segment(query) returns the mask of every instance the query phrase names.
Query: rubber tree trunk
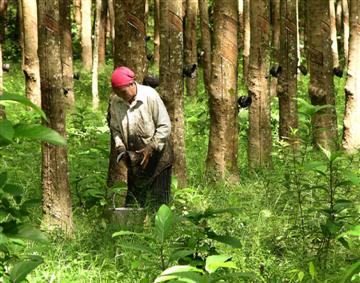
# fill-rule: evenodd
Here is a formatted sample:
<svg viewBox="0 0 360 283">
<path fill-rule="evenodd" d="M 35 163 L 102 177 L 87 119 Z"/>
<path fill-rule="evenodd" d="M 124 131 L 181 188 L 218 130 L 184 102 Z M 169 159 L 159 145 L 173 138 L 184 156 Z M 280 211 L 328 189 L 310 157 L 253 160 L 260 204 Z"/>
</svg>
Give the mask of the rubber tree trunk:
<svg viewBox="0 0 360 283">
<path fill-rule="evenodd" d="M 0 23 L 2 23 L 0 27 L 0 95 L 4 94 L 3 93 L 3 72 L 2 68 L 3 62 L 2 50 L 2 46 L 5 40 L 5 36 L 6 18 L 7 4 L 7 0 L 0 0 Z M 5 117 L 4 114 L 3 106 L 1 104 L 0 107 L 0 117 L 3 118 Z"/>
<path fill-rule="evenodd" d="M 249 65 L 250 47 L 250 0 L 244 0 L 243 5 L 244 3 L 243 18 L 244 33 L 243 52 L 243 78 L 246 85 L 247 85 L 249 69 Z"/>
<path fill-rule="evenodd" d="M 198 0 L 186 0 L 186 15 L 185 20 L 184 43 L 184 61 L 185 67 L 187 67 L 197 63 L 197 50 L 196 31 L 197 13 L 197 9 L 198 5 L 197 4 Z M 196 72 L 193 78 L 186 77 L 185 81 L 186 87 L 186 94 L 189 96 L 197 96 L 197 77 Z"/>
<path fill-rule="evenodd" d="M 331 39 L 331 44 L 333 60 L 333 66 L 335 67 L 339 67 L 339 58 L 337 40 L 337 36 L 336 19 L 335 4 L 336 0 L 329 0 L 329 7 L 330 19 Z"/>
<path fill-rule="evenodd" d="M 159 68 L 160 60 L 160 0 L 154 0 L 154 63 L 157 68 Z"/>
<path fill-rule="evenodd" d="M 73 1 L 74 11 L 74 15 L 75 23 L 77 28 L 77 32 L 78 38 L 81 38 L 81 28 L 82 24 L 81 7 L 81 0 L 75 0 Z"/>
<path fill-rule="evenodd" d="M 101 12 L 99 28 L 99 35 L 98 56 L 98 67 L 99 69 L 103 68 L 105 64 L 106 54 L 106 42 L 107 22 L 108 2 L 108 0 L 101 0 Z"/>
<path fill-rule="evenodd" d="M 66 98 L 66 102 L 69 106 L 73 106 L 75 104 L 75 100 L 73 86 L 73 57 L 72 44 L 71 27 L 70 8 L 70 4 L 69 0 L 60 0 L 60 11 L 61 23 L 62 23 L 61 27 L 62 37 L 61 46 L 62 66 L 63 78 L 64 90 Z"/>
<path fill-rule="evenodd" d="M 270 114 L 271 109 L 270 102 L 269 83 L 267 79 L 269 68 L 269 41 L 271 34 L 269 22 L 269 5 L 267 0 L 251 0 L 250 10 L 251 12 L 250 26 L 251 34 L 248 86 L 248 90 L 249 94 L 252 98 L 252 103 L 249 110 L 248 162 L 251 168 L 267 166 L 271 160 L 271 150 L 272 144 Z"/>
<path fill-rule="evenodd" d="M 280 38 L 279 61 L 279 65 L 282 69 L 278 78 L 277 93 L 279 100 L 279 138 L 291 143 L 293 140 L 292 129 L 295 130 L 298 126 L 298 114 L 296 97 L 297 95 L 297 63 L 298 65 L 297 50 L 298 35 L 297 28 L 297 2 L 292 0 L 281 0 L 280 5 L 280 16 L 281 14 L 280 23 Z"/>
<path fill-rule="evenodd" d="M 230 0 L 216 0 L 214 3 L 214 38 L 212 54 L 212 65 L 209 102 L 210 120 L 210 128 L 208 152 L 206 164 L 207 172 L 211 174 L 217 179 L 222 179 L 226 176 L 226 172 L 236 173 L 236 166 L 237 154 L 237 141 L 233 140 L 237 136 L 237 121 L 234 116 L 236 110 L 237 84 L 237 76 L 238 42 L 237 38 L 238 34 L 238 5 L 236 1 Z M 230 155 L 234 155 L 229 160 Z M 235 136 L 233 131 L 236 131 Z"/>
<path fill-rule="evenodd" d="M 110 21 L 110 29 L 109 31 L 111 36 L 113 48 L 113 52 L 114 54 L 115 46 L 114 48 L 115 34 L 115 22 L 114 5 L 114 1 L 112 0 L 108 0 L 109 19 Z"/>
<path fill-rule="evenodd" d="M 39 70 L 38 47 L 38 33 L 36 28 L 37 24 L 37 12 L 36 1 L 31 1 L 21 0 L 22 15 L 23 43 L 24 48 L 23 51 L 23 55 L 24 59 L 22 68 L 25 76 L 26 92 L 26 97 L 29 99 L 35 104 L 40 106 L 41 104 L 40 76 Z"/>
<path fill-rule="evenodd" d="M 355 153 L 360 147 L 360 47 L 360 0 L 350 0 L 350 31 L 349 54 L 349 59 L 347 77 L 345 88 L 346 102 L 344 121 L 343 146 L 346 151 L 350 153 Z"/>
<path fill-rule="evenodd" d="M 94 33 L 94 44 L 92 70 L 92 106 L 94 110 L 98 109 L 99 105 L 98 80 L 98 76 L 99 58 L 99 50 L 100 32 L 101 26 L 100 28 L 101 20 L 102 0 L 96 0 L 95 24 Z"/>
<path fill-rule="evenodd" d="M 185 152 L 185 134 L 184 111 L 184 90 L 182 73 L 183 71 L 183 22 L 182 17 L 183 9 L 181 0 L 160 0 L 160 39 L 161 43 L 160 48 L 160 94 L 167 108 L 172 124 L 171 142 L 173 144 L 175 160 L 173 168 L 180 188 L 186 187 L 187 179 Z"/>
<path fill-rule="evenodd" d="M 90 0 L 82 0 L 81 3 L 81 46 L 82 50 L 81 54 L 83 67 L 85 71 L 91 71 L 92 65 L 92 30 L 91 15 L 92 1 Z"/>
<path fill-rule="evenodd" d="M 342 2 L 343 19 L 344 37 L 344 54 L 345 68 L 347 68 L 348 61 L 349 47 L 349 13 L 348 0 L 341 0 Z"/>
<path fill-rule="evenodd" d="M 331 45 L 331 35 L 330 22 L 329 5 L 328 1 L 317 1 L 313 0 L 307 3 L 308 26 L 307 30 L 308 44 L 308 61 L 310 77 L 309 90 L 310 99 L 312 104 L 320 106 L 327 105 L 332 106 L 319 111 L 313 115 L 312 123 L 313 139 L 315 145 L 320 146 L 328 150 L 332 150 L 336 149 L 338 136 L 333 79 L 333 61 Z"/>
<path fill-rule="evenodd" d="M 60 20 L 60 4 L 58 0 L 38 0 L 38 22 L 40 71 L 41 81 L 42 107 L 49 121 L 44 121 L 45 125 L 55 130 L 64 137 L 66 137 L 66 127 L 65 123 L 66 119 L 65 104 L 63 86 L 61 56 L 61 30 L 60 26 L 63 24 Z M 43 222 L 43 226 L 50 230 L 59 228 L 69 235 L 73 229 L 71 198 L 68 176 L 67 148 L 64 146 L 57 146 L 46 143 L 42 143 L 42 178 L 43 200 L 43 209 L 44 215 Z"/>
<path fill-rule="evenodd" d="M 146 34 L 144 20 L 145 22 L 145 0 L 115 0 L 114 3 L 115 28 L 114 53 L 114 68 L 121 66 L 126 66 L 130 68 L 135 72 L 137 81 L 142 82 L 146 69 L 146 56 L 145 41 L 144 39 Z M 112 136 L 111 137 L 108 178 L 107 182 L 109 186 L 111 186 L 121 181 L 125 181 L 126 179 L 127 173 L 125 165 L 121 163 L 117 164 L 115 146 Z M 110 112 L 108 112 L 108 121 L 110 121 Z M 112 98 L 114 94 L 112 94 L 110 98 L 110 103 Z"/>
<path fill-rule="evenodd" d="M 238 0 L 238 4 L 239 24 L 239 43 L 238 43 L 240 51 L 241 50 L 243 50 L 244 46 L 244 23 L 244 0 Z"/>
<path fill-rule="evenodd" d="M 279 61 L 280 38 L 280 0 L 271 0 L 271 12 L 272 34 L 272 63 L 271 67 L 276 65 Z M 272 97 L 276 95 L 277 90 L 277 77 L 271 77 L 270 86 L 270 94 Z"/>
<path fill-rule="evenodd" d="M 211 39 L 209 18 L 208 11 L 208 0 L 199 0 L 198 2 L 200 18 L 201 41 L 201 45 L 203 54 L 203 69 L 204 83 L 207 94 L 209 94 L 210 90 L 211 74 Z"/>
</svg>

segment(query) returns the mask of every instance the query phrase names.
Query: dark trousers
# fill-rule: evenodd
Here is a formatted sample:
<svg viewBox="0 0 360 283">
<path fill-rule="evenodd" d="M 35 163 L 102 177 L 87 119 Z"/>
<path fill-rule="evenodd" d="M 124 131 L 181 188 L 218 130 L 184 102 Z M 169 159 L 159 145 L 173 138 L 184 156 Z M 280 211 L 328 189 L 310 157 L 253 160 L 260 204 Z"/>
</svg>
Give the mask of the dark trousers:
<svg viewBox="0 0 360 283">
<path fill-rule="evenodd" d="M 129 207 L 130 206 L 149 207 L 156 210 L 163 204 L 169 203 L 170 199 L 171 177 L 172 167 L 170 166 L 163 170 L 159 175 L 155 177 L 152 183 L 146 186 L 140 187 L 136 187 L 133 182 L 131 178 L 128 178 L 128 190 L 125 203 L 125 206 Z"/>
</svg>

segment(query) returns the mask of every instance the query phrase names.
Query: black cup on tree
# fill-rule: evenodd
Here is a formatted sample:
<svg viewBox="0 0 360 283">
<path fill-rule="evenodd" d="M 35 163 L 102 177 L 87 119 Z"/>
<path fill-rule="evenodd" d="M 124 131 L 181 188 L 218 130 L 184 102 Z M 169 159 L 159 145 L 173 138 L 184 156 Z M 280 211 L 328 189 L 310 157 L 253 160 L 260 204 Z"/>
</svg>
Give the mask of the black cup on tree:
<svg viewBox="0 0 360 283">
<path fill-rule="evenodd" d="M 240 108 L 245 108 L 250 106 L 252 102 L 252 100 L 251 96 L 240 96 L 238 99 L 238 104 Z"/>
</svg>

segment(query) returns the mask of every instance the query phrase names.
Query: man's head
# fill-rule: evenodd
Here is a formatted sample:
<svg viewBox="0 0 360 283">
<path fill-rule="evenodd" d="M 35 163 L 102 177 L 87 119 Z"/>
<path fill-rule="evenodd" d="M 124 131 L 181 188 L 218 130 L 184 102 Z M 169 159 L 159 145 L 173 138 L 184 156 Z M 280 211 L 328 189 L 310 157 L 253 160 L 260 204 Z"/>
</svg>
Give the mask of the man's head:
<svg viewBox="0 0 360 283">
<path fill-rule="evenodd" d="M 119 97 L 128 102 L 132 102 L 136 95 L 137 91 L 137 89 L 135 81 L 135 76 L 134 72 L 130 69 L 126 67 L 119 67 L 114 70 L 114 71 L 111 78 L 112 86 L 114 93 Z"/>
</svg>

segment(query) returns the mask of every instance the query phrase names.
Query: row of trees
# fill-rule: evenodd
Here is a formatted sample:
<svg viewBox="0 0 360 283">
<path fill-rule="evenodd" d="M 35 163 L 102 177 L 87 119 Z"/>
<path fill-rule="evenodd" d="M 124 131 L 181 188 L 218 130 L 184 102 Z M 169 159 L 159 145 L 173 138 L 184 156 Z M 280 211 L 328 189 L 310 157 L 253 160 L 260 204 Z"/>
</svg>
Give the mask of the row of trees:
<svg viewBox="0 0 360 283">
<path fill-rule="evenodd" d="M 238 177 L 237 159 L 238 145 L 238 108 L 237 104 L 239 59 L 242 54 L 243 80 L 253 101 L 249 111 L 248 158 L 250 167 L 267 166 L 271 161 L 272 134 L 270 117 L 271 107 L 271 94 L 276 89 L 280 108 L 279 130 L 280 138 L 292 143 L 298 138 L 292 134 L 298 126 L 296 97 L 298 71 L 300 64 L 300 36 L 305 45 L 303 57 L 307 59 L 307 66 L 310 74 L 309 95 L 313 105 L 335 105 L 333 75 L 336 68 L 340 67 L 339 56 L 335 51 L 336 28 L 344 27 L 344 59 L 348 66 L 346 90 L 346 110 L 344 124 L 343 147 L 349 151 L 356 150 L 360 145 L 358 126 L 360 106 L 358 100 L 360 89 L 360 51 L 357 47 L 360 42 L 359 27 L 360 15 L 359 0 L 349 0 L 350 23 L 349 28 L 350 39 L 347 38 L 347 1 L 330 1 L 254 0 L 214 0 L 209 3 L 205 0 L 155 0 L 151 2 L 144 0 L 96 0 L 94 12 L 95 23 L 93 30 L 91 25 L 92 1 L 44 0 L 32 1 L 20 0 L 17 6 L 21 21 L 21 44 L 23 48 L 23 67 L 26 83 L 26 94 L 34 103 L 40 103 L 48 117 L 47 125 L 66 137 L 65 104 L 74 104 L 72 55 L 71 13 L 77 26 L 77 33 L 81 41 L 81 56 L 84 69 L 93 72 L 93 107 L 98 106 L 97 70 L 104 64 L 106 40 L 111 39 L 114 66 L 126 65 L 135 71 L 139 82 L 147 75 L 149 63 L 146 42 L 148 35 L 148 12 L 152 10 L 154 19 L 153 39 L 154 47 L 153 61 L 159 68 L 160 87 L 159 91 L 166 105 L 173 124 L 172 139 L 176 158 L 174 168 L 180 187 L 186 186 L 186 175 L 184 112 L 184 89 L 188 95 L 196 96 L 197 78 L 184 78 L 184 70 L 198 66 L 196 25 L 198 14 L 201 33 L 201 64 L 203 68 L 205 88 L 209 96 L 210 126 L 208 153 L 206 161 L 207 171 L 220 179 L 225 177 L 227 172 Z M 58 226 L 68 231 L 72 231 L 71 202 L 69 190 L 66 148 L 44 143 L 42 149 L 43 160 L 42 171 L 45 222 L 50 226 Z M 335 107 L 324 107 L 313 116 L 313 144 L 332 150 L 338 147 L 337 121 Z M 112 141 L 109 162 L 108 184 L 112 185 L 124 178 L 125 168 L 115 162 L 114 146 Z M 7 1 L 1 0 L 0 13 L 3 28 Z M 341 20 L 334 20 L 335 5 L 343 8 Z M 4 32 L 1 28 L 0 44 L 4 41 Z"/>
</svg>

